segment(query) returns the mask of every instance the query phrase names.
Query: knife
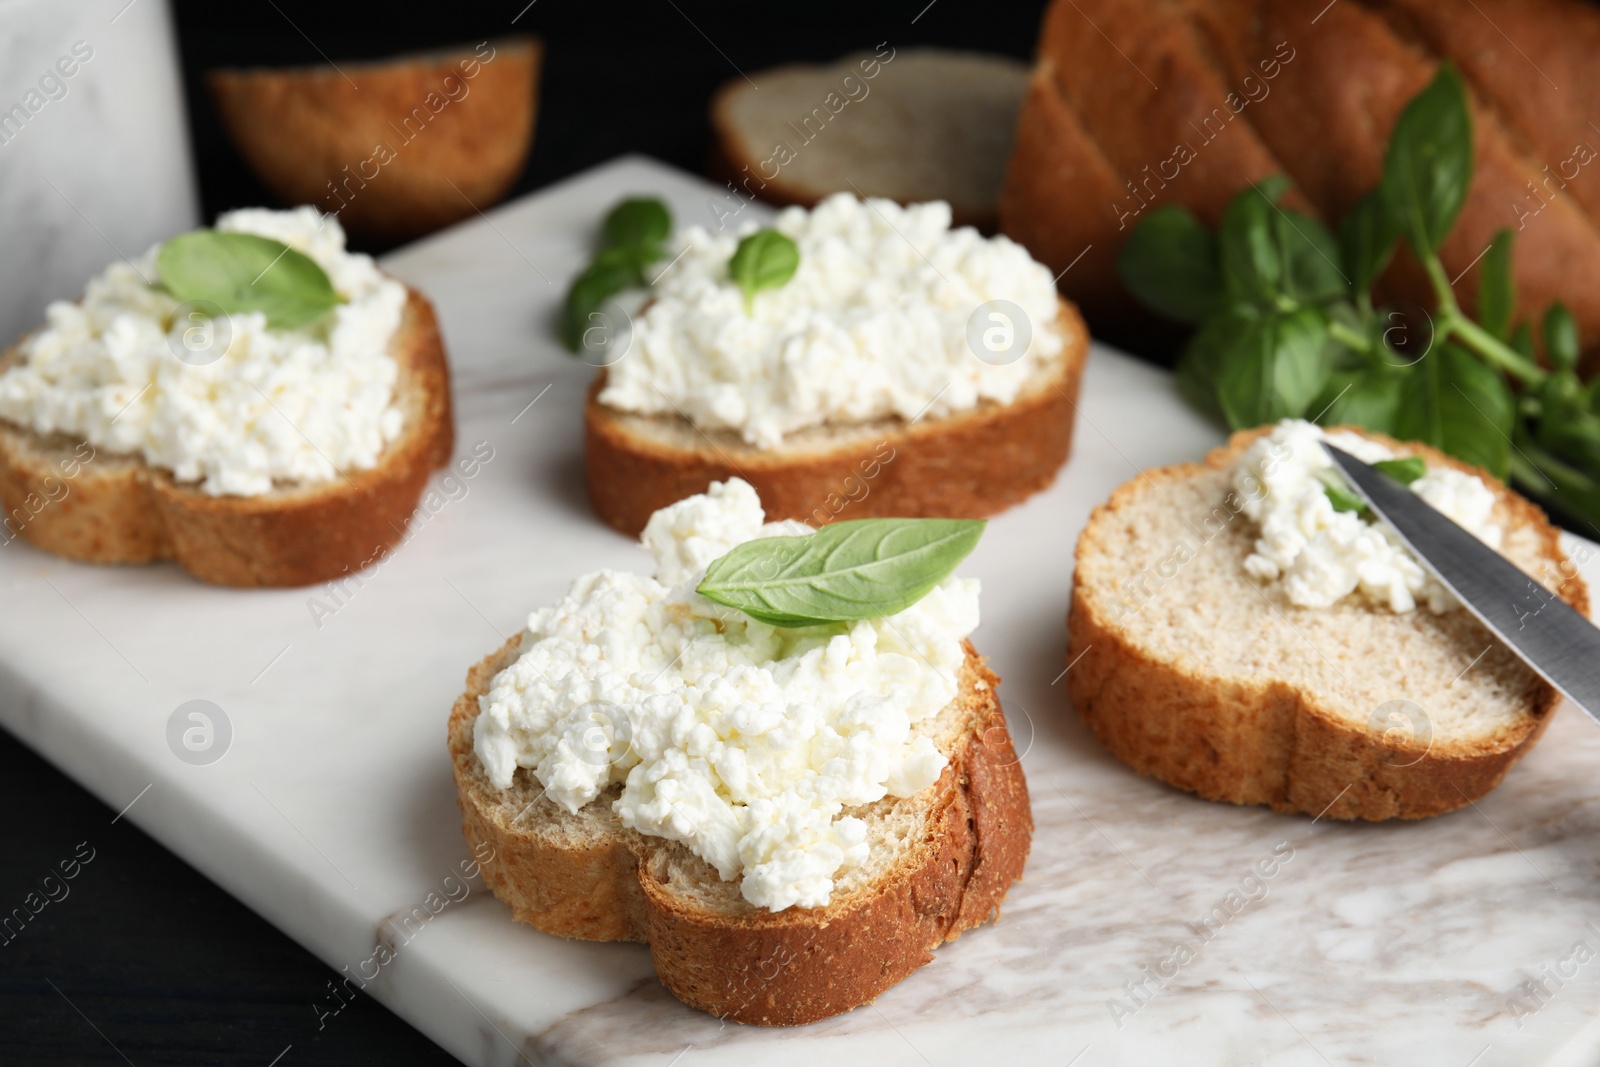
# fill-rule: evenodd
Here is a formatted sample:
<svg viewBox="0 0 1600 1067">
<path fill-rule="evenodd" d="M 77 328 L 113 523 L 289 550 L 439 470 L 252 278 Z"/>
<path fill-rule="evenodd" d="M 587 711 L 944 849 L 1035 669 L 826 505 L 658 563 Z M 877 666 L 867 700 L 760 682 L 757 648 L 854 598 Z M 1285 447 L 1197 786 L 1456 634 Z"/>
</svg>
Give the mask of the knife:
<svg viewBox="0 0 1600 1067">
<path fill-rule="evenodd" d="M 1587 714 L 1600 722 L 1600 630 L 1549 590 L 1399 482 L 1325 441 L 1322 445 L 1372 511 L 1453 595 L 1531 668 Z"/>
</svg>

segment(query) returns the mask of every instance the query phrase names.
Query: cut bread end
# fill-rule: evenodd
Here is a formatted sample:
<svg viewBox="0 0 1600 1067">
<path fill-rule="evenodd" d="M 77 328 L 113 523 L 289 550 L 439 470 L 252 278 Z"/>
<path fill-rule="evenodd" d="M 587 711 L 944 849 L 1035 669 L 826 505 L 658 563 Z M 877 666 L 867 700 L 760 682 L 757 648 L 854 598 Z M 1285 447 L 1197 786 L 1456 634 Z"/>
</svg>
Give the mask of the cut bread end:
<svg viewBox="0 0 1600 1067">
<path fill-rule="evenodd" d="M 943 418 L 887 419 L 869 423 L 831 424 L 790 435 L 778 449 L 757 449 L 732 431 L 700 430 L 683 417 L 634 414 L 606 407 L 597 400 L 604 383 L 603 370 L 590 389 L 585 412 L 585 470 L 592 506 L 603 521 L 629 536 L 638 536 L 654 511 L 705 490 L 711 482 L 740 476 L 756 488 L 769 520 L 796 519 L 820 526 L 832 521 L 876 517 L 986 518 L 1048 487 L 1069 456 L 1082 370 L 1088 354 L 1089 335 L 1075 308 L 1063 300 L 1057 325 L 1065 341 L 1061 354 L 1010 404 L 987 403 Z"/>
<path fill-rule="evenodd" d="M 1240 432 L 1201 463 L 1150 470 L 1118 489 L 1092 516 L 1078 543 L 1069 622 L 1067 690 L 1082 719 L 1109 749 L 1136 770 L 1206 798 L 1342 819 L 1419 818 L 1463 807 L 1491 791 L 1545 729 L 1559 696 L 1462 608 L 1435 616 L 1425 606 L 1404 615 L 1348 599 L 1323 610 L 1290 605 L 1279 585 L 1259 585 L 1243 569 L 1258 532 L 1253 522 L 1229 504 L 1232 472 L 1247 447 L 1268 428 Z M 1484 472 L 1427 447 L 1341 426 L 1426 462 L 1476 474 L 1497 493 L 1495 518 L 1505 531 L 1502 554 L 1581 612 L 1588 612 L 1588 592 L 1541 511 Z"/>
<path fill-rule="evenodd" d="M 21 538 L 46 551 L 77 561 L 104 564 L 137 564 L 171 559 L 203 581 L 239 587 L 308 585 L 356 572 L 381 558 L 401 539 L 432 471 L 448 462 L 454 444 L 448 367 L 433 307 L 422 295 L 409 289 L 402 320 L 392 343 L 400 371 L 395 393 L 404 417 L 404 429 L 372 469 L 343 472 L 330 482 L 280 488 L 255 497 L 210 496 L 133 456 L 108 453 L 66 434 L 42 435 L 0 420 L 0 502 L 6 511 L 0 538 Z M 15 347 L 0 359 L 0 371 L 21 356 Z"/>
<path fill-rule="evenodd" d="M 486 883 L 521 922 L 567 938 L 648 942 L 661 983 L 689 1006 L 744 1024 L 791 1025 L 817 1021 L 869 1002 L 931 959 L 933 948 L 997 917 L 1001 900 L 1021 873 L 1031 842 L 1032 824 L 1025 780 L 1009 736 L 996 688 L 998 679 L 969 645 L 956 699 L 936 717 L 918 725 L 950 761 L 937 783 L 907 799 L 891 798 L 845 811 L 866 821 L 871 854 L 865 865 L 840 873 L 829 905 L 772 912 L 744 901 L 737 880 L 726 881 L 684 845 L 625 828 L 612 810 L 618 785 L 572 814 L 548 798 L 529 769 L 519 769 L 509 790 L 494 788 L 473 750 L 473 725 L 492 677 L 518 659 L 521 634 L 473 668 L 449 719 L 449 744 L 465 834 L 480 856 Z"/>
<path fill-rule="evenodd" d="M 892 199 L 904 204 L 941 200 L 950 203 L 955 225 L 973 225 L 987 233 L 995 230 L 1002 182 L 1030 69 L 1025 63 L 1008 57 L 933 48 L 916 48 L 891 53 L 887 63 L 872 53 L 855 54 L 828 65 L 794 64 L 730 80 L 718 92 L 712 104 L 712 123 L 718 139 L 711 168 L 745 194 L 779 204 L 810 207 L 834 192 Z"/>
</svg>

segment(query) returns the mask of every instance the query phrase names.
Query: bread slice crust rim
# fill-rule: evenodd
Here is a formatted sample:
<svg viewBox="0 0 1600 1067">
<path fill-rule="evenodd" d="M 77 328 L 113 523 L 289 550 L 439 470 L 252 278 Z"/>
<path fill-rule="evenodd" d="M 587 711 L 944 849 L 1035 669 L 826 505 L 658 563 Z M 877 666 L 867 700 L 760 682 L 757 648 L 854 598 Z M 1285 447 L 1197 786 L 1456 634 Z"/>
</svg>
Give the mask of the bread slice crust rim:
<svg viewBox="0 0 1600 1067">
<path fill-rule="evenodd" d="M 173 561 L 204 582 L 239 587 L 311 585 L 358 571 L 382 558 L 401 540 L 432 471 L 448 462 L 455 442 L 448 365 L 435 313 L 427 298 L 408 288 L 401 324 L 392 343 L 401 370 L 395 394 L 405 413 L 405 428 L 372 469 L 343 472 L 331 482 L 281 488 L 255 497 L 209 496 L 136 456 L 99 451 L 68 434 L 42 435 L 0 419 L 0 503 L 5 509 L 4 536 L 23 538 L 40 549 L 75 561 L 113 565 Z M 0 370 L 21 356 L 15 346 L 0 358 Z"/>
<path fill-rule="evenodd" d="M 1155 469 L 1118 488 L 1092 515 L 1078 544 L 1068 629 L 1068 695 L 1083 721 L 1112 753 L 1139 772 L 1207 799 L 1345 820 L 1415 819 L 1445 813 L 1471 804 L 1495 788 L 1543 734 L 1561 695 L 1537 677 L 1524 715 L 1487 741 L 1434 737 L 1423 753 L 1396 752 L 1376 733 L 1294 685 L 1277 679 L 1225 676 L 1152 652 L 1098 607 L 1098 598 L 1084 578 L 1086 557 L 1102 549 L 1100 541 L 1118 509 L 1128 506 L 1150 481 L 1182 480 L 1231 468 L 1250 444 L 1272 430 L 1270 426 L 1238 433 L 1203 461 Z M 1559 549 L 1559 533 L 1535 505 L 1502 486 L 1491 474 L 1429 447 L 1350 427 L 1330 428 L 1359 433 L 1402 454 L 1421 455 L 1431 467 L 1446 466 L 1478 476 L 1497 493 L 1514 526 L 1532 529 L 1541 555 L 1560 571 L 1558 595 L 1578 612 L 1588 614 L 1588 589 Z M 1240 725 L 1268 722 L 1260 729 Z"/>
<path fill-rule="evenodd" d="M 826 426 L 802 435 L 808 444 L 759 450 L 730 431 L 701 431 L 681 415 L 651 416 L 619 411 L 599 403 L 606 372 L 602 370 L 591 385 L 585 407 L 585 472 L 591 503 L 602 521 L 629 536 L 638 536 L 654 511 L 705 490 L 710 483 L 738 476 L 756 487 L 769 520 L 797 519 L 818 526 L 834 521 L 876 517 L 987 518 L 1049 487 L 1069 457 L 1089 336 L 1076 307 L 1063 300 L 1058 314 L 1065 350 L 1042 377 L 1009 404 L 989 402 L 947 417 Z"/>
<path fill-rule="evenodd" d="M 774 1026 L 814 1022 L 869 1002 L 933 958 L 933 948 L 999 916 L 1000 901 L 1022 872 L 1031 841 L 1032 821 L 1025 780 L 997 696 L 998 679 L 968 643 L 957 702 L 969 719 L 938 782 L 914 797 L 882 804 L 915 804 L 922 831 L 887 872 L 836 894 L 829 906 L 772 912 L 737 900 L 735 908 L 711 909 L 673 883 L 684 868 L 715 880 L 716 872 L 681 844 L 626 829 L 608 810 L 601 840 L 564 838 L 551 814 L 564 811 L 543 795 L 530 771 L 520 768 L 510 790 L 498 790 L 486 779 L 473 748 L 473 725 L 492 677 L 519 657 L 520 633 L 473 668 L 449 718 L 449 743 L 465 835 L 477 854 L 493 857 L 481 865 L 487 884 L 521 922 L 566 938 L 646 942 L 665 988 L 691 1007 L 740 1023 Z"/>
</svg>

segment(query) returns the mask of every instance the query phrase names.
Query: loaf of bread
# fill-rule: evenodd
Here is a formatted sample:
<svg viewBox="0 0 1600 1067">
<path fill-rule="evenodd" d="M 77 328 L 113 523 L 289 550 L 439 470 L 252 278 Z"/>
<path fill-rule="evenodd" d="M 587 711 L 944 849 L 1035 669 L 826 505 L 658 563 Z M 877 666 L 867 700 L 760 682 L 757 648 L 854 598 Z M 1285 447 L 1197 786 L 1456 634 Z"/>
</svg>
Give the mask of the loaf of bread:
<svg viewBox="0 0 1600 1067">
<path fill-rule="evenodd" d="M 1498 229 L 1516 233 L 1514 271 L 1520 314 L 1532 317 L 1559 299 L 1577 316 L 1584 349 L 1592 358 L 1600 341 L 1600 171 L 1590 174 L 1600 136 L 1587 117 L 1600 111 L 1600 80 L 1591 60 L 1600 44 L 1600 9 L 1576 0 L 1502 0 L 1462 6 L 1431 0 L 1356 0 L 1324 6 L 1275 0 L 1058 0 L 1045 17 L 1031 92 L 1025 100 L 1001 205 L 1001 229 L 1062 275 L 1060 289 L 1081 306 L 1096 336 L 1148 346 L 1153 325 L 1114 278 L 1114 258 L 1132 228 L 1155 206 L 1176 202 L 1214 226 L 1232 195 L 1271 174 L 1285 174 L 1296 184 L 1289 202 L 1333 224 L 1379 180 L 1387 139 L 1401 110 L 1446 58 L 1455 62 L 1469 83 L 1476 140 L 1475 176 L 1461 217 L 1440 253 L 1459 299 L 1470 312 L 1475 304 L 1478 260 Z M 1402 252 L 1381 282 L 1382 296 L 1428 304 L 1432 294 L 1416 262 Z M 1510 38 L 1494 28 L 1516 26 Z"/>
</svg>

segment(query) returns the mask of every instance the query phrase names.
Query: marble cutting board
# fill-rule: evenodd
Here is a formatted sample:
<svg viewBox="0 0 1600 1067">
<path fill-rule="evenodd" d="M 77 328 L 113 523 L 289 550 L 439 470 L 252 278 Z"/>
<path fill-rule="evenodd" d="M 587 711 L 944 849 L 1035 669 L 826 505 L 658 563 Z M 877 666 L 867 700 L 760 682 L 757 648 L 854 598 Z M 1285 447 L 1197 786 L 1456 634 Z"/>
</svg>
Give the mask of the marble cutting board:
<svg viewBox="0 0 1600 1067">
<path fill-rule="evenodd" d="M 1025 878 L 1009 894 L 1002 923 L 967 934 L 874 1004 L 803 1029 L 766 1030 L 723 1023 L 682 1006 L 657 984 L 645 947 L 565 942 L 515 924 L 475 877 L 458 820 L 445 745 L 445 719 L 467 669 L 584 570 L 646 567 L 648 557 L 588 514 L 580 471 L 581 400 L 592 371 L 557 349 L 550 327 L 566 281 L 584 261 L 597 217 L 623 194 L 664 194 L 681 223 L 712 224 L 733 206 L 724 190 L 642 158 L 624 158 L 392 255 L 385 265 L 436 300 L 454 365 L 460 454 L 492 455 L 470 478 L 436 479 L 433 508 L 391 560 L 342 589 L 239 592 L 203 586 L 170 566 L 110 570 L 65 563 L 16 542 L 0 547 L 0 722 L 99 796 L 327 962 L 412 1023 L 467 1064 L 975 1064 L 1404 1064 L 1449 1067 L 1600 1063 L 1600 729 L 1569 707 L 1499 791 L 1465 811 L 1414 824 L 1349 825 L 1205 803 L 1134 775 L 1102 751 L 1072 714 L 1059 683 L 1073 543 L 1091 508 L 1142 467 L 1198 458 L 1219 436 L 1181 404 L 1166 373 L 1097 347 L 1087 373 L 1074 457 L 1053 489 L 997 519 L 963 570 L 982 579 L 985 621 L 974 639 L 995 665 L 1032 794 L 1037 831 Z M 341 1022 L 328 986 L 305 989 L 307 1037 Z"/>
</svg>

